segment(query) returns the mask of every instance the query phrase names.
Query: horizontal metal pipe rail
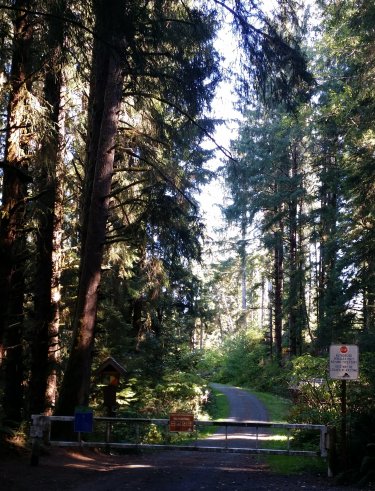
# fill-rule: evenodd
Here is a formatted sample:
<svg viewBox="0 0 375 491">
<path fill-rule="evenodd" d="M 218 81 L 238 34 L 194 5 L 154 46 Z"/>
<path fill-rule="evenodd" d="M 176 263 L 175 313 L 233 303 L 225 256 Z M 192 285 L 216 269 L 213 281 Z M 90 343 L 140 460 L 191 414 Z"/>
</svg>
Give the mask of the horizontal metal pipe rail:
<svg viewBox="0 0 375 491">
<path fill-rule="evenodd" d="M 56 422 L 75 422 L 75 416 L 54 416 L 32 415 L 33 422 L 30 433 L 34 444 L 38 444 L 43 437 L 52 446 L 108 447 L 113 448 L 141 448 L 155 450 L 179 450 L 240 453 L 255 454 L 277 454 L 307 456 L 316 456 L 327 457 L 329 441 L 328 436 L 328 430 L 325 425 L 309 424 L 295 424 L 260 421 L 241 421 L 223 420 L 207 421 L 195 420 L 195 428 L 202 427 L 225 427 L 225 446 L 210 446 L 194 443 L 190 445 L 152 444 L 147 444 L 137 441 L 137 443 L 111 442 L 112 425 L 118 424 L 135 425 L 136 435 L 139 436 L 140 425 L 151 425 L 161 426 L 168 429 L 169 419 L 137 418 L 93 417 L 94 422 L 106 422 L 104 441 L 83 441 L 81 433 L 77 433 L 77 441 L 67 441 L 51 440 L 51 423 Z M 320 441 L 319 450 L 315 451 L 297 450 L 290 448 L 290 431 L 299 429 L 320 431 Z M 287 449 L 277 449 L 259 448 L 259 428 L 278 428 L 287 430 Z M 228 446 L 228 428 L 234 427 L 255 428 L 255 448 L 237 448 Z"/>
</svg>

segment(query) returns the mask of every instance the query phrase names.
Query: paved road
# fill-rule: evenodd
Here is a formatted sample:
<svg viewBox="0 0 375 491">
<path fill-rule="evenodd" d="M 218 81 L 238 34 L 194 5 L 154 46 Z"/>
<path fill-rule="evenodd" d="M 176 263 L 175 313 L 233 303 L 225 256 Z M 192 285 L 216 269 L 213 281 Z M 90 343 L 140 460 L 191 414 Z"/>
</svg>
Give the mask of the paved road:
<svg viewBox="0 0 375 491">
<path fill-rule="evenodd" d="M 265 407 L 259 399 L 251 393 L 235 387 L 231 387 L 220 384 L 212 384 L 213 388 L 220 391 L 227 397 L 229 404 L 229 412 L 230 416 L 226 419 L 230 421 L 269 421 L 267 411 Z M 198 446 L 214 446 L 223 447 L 225 446 L 237 448 L 256 448 L 256 429 L 243 427 L 227 427 L 227 436 L 225 427 L 219 427 L 216 433 L 205 440 L 200 442 Z M 267 438 L 267 431 L 259 427 L 258 434 L 258 443 L 261 443 L 262 439 Z"/>
<path fill-rule="evenodd" d="M 212 384 L 213 387 L 223 393 L 228 398 L 229 404 L 230 419 L 234 421 L 243 420 L 268 421 L 268 416 L 266 408 L 258 398 L 249 392 L 245 391 L 241 389 L 220 384 Z"/>
</svg>

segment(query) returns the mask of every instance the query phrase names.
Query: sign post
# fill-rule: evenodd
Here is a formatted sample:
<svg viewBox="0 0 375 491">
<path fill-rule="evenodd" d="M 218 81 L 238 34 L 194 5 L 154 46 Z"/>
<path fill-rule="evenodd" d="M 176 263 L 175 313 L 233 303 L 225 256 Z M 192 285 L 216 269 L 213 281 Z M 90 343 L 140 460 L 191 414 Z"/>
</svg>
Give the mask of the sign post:
<svg viewBox="0 0 375 491">
<path fill-rule="evenodd" d="M 341 436 L 342 442 L 341 451 L 342 463 L 345 468 L 347 462 L 347 385 L 347 380 L 357 380 L 359 375 L 359 351 L 357 345 L 352 345 L 338 344 L 330 346 L 330 357 L 329 362 L 330 378 L 338 380 L 341 380 Z"/>
</svg>

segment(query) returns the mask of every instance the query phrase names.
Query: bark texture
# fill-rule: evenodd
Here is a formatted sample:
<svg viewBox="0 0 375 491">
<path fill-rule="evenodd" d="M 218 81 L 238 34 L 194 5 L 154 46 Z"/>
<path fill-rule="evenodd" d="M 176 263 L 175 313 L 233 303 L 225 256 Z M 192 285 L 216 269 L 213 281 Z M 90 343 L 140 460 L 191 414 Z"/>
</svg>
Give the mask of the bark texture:
<svg viewBox="0 0 375 491">
<path fill-rule="evenodd" d="M 105 245 L 109 200 L 112 179 L 116 136 L 118 127 L 118 120 L 122 96 L 123 72 L 120 54 L 124 37 L 121 33 L 124 29 L 124 2 L 120 0 L 103 1 L 97 0 L 94 5 L 97 38 L 95 42 L 93 60 L 93 72 L 90 97 L 93 102 L 93 110 L 89 117 L 90 138 L 86 180 L 86 195 L 84 200 L 82 249 L 80 271 L 79 286 L 71 352 L 61 388 L 58 410 L 59 414 L 72 414 L 76 405 L 87 405 L 89 400 L 92 354 L 95 337 L 95 326 L 103 253 Z"/>
<path fill-rule="evenodd" d="M 0 230 L 0 361 L 4 361 L 4 397 L 3 404 L 5 416 L 8 421 L 17 422 L 22 420 L 23 396 L 23 316 L 24 274 L 26 254 L 26 243 L 23 231 L 25 223 L 27 189 L 30 179 L 28 172 L 29 157 L 28 148 L 29 137 L 27 119 L 29 109 L 28 105 L 30 62 L 30 51 L 33 30 L 26 12 L 32 4 L 29 0 L 16 0 L 15 5 L 17 12 L 14 22 L 13 54 L 10 78 L 11 88 L 9 96 L 5 155 L 3 165 L 3 188 Z"/>
<path fill-rule="evenodd" d="M 64 24 L 61 18 L 61 13 L 58 9 L 55 17 L 51 17 L 49 25 L 49 44 L 51 48 L 51 54 L 45 77 L 44 93 L 47 106 L 51 108 L 50 118 L 51 127 L 42 144 L 40 154 L 39 198 L 37 204 L 38 231 L 36 240 L 37 252 L 34 304 L 34 316 L 30 385 L 30 414 L 46 413 L 50 415 L 55 404 L 57 385 L 57 364 L 59 356 L 59 321 L 60 291 L 63 201 L 63 176 L 64 156 L 63 145 L 65 133 L 65 116 L 63 94 L 65 90 L 63 67 Z"/>
</svg>

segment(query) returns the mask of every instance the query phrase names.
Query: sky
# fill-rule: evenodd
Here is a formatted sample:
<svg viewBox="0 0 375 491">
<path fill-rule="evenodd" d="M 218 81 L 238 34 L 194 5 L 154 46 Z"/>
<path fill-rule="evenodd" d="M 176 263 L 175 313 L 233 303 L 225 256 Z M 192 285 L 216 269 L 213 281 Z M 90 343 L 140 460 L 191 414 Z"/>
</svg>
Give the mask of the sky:
<svg viewBox="0 0 375 491">
<path fill-rule="evenodd" d="M 234 92 L 234 87 L 231 81 L 222 81 L 219 86 L 216 96 L 213 103 L 211 117 L 224 120 L 223 124 L 217 125 L 214 135 L 214 138 L 217 143 L 229 151 L 230 147 L 230 141 L 236 137 L 237 132 L 236 130 L 237 126 L 236 122 L 241 115 L 235 110 L 234 106 L 236 98 Z M 198 199 L 201 207 L 201 213 L 207 229 L 207 233 L 210 237 L 217 235 L 216 229 L 224 224 L 223 222 L 219 206 L 224 204 L 224 192 L 221 179 L 217 177 L 208 184 L 204 186 Z M 229 26 L 225 26 L 220 32 L 215 43 L 215 47 L 224 57 L 223 65 L 226 69 L 237 62 L 237 56 L 235 50 L 235 43 L 231 35 Z M 222 165 L 225 159 L 225 155 L 220 150 L 216 150 L 214 158 L 204 166 L 214 172 Z M 215 147 L 213 141 L 207 141 L 205 147 L 211 149 Z"/>
<path fill-rule="evenodd" d="M 233 84 L 229 81 L 223 81 L 219 87 L 213 105 L 212 117 L 225 120 L 225 123 L 217 126 L 214 136 L 215 141 L 223 147 L 229 150 L 230 146 L 230 141 L 236 138 L 237 121 L 242 117 L 235 109 L 234 105 L 236 101 Z M 224 192 L 219 179 L 213 179 L 210 184 L 203 187 L 198 200 L 200 202 L 202 215 L 207 228 L 208 235 L 216 236 L 215 229 L 223 225 L 222 219 L 219 206 L 224 204 Z M 215 43 L 215 47 L 224 58 L 224 67 L 234 66 L 238 66 L 238 62 L 236 50 L 236 44 L 231 34 L 230 19 L 228 18 L 227 25 L 221 29 Z M 223 164 L 225 157 L 222 152 L 216 150 L 215 157 L 205 166 L 215 172 L 219 166 Z M 275 6 L 276 0 L 263 0 L 263 10 L 269 14 Z M 304 0 L 303 6 L 309 5 L 311 9 L 314 5 L 314 0 Z M 213 148 L 212 142 L 207 142 L 206 147 Z"/>
</svg>

